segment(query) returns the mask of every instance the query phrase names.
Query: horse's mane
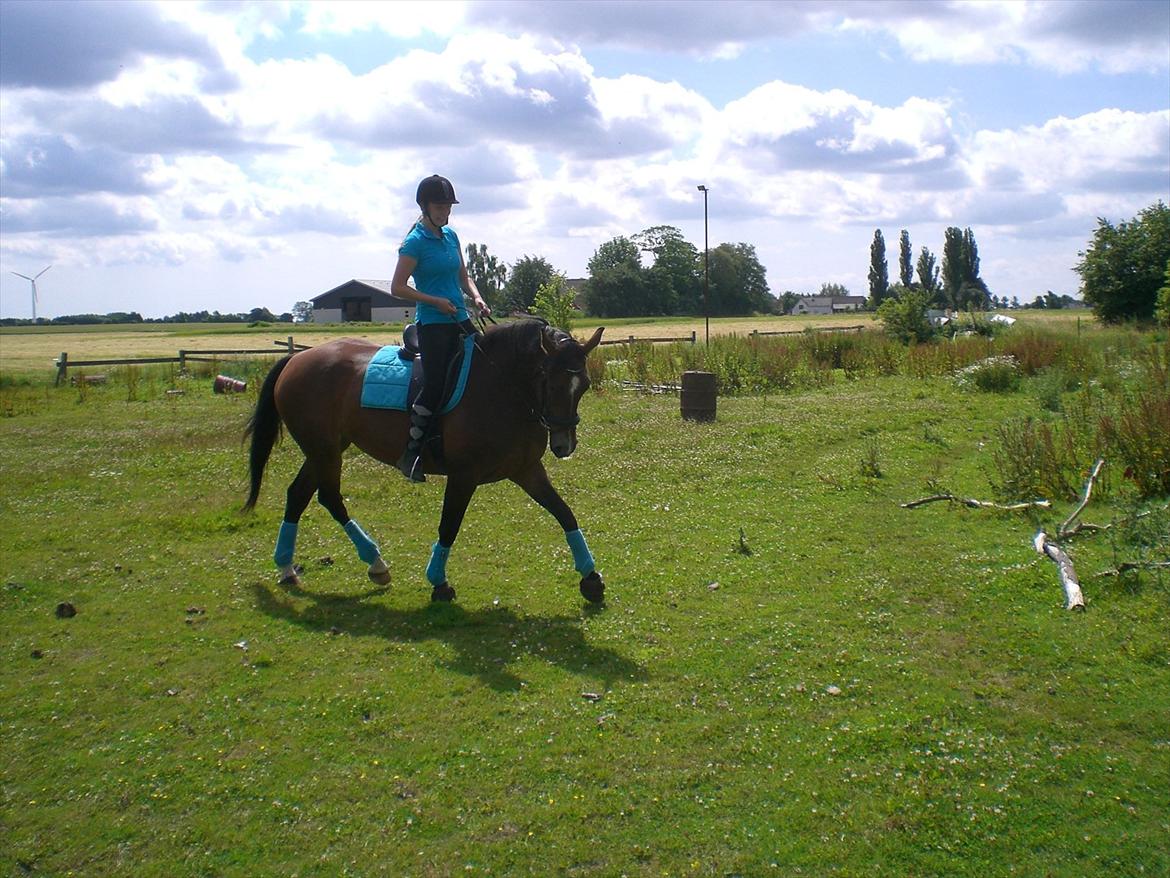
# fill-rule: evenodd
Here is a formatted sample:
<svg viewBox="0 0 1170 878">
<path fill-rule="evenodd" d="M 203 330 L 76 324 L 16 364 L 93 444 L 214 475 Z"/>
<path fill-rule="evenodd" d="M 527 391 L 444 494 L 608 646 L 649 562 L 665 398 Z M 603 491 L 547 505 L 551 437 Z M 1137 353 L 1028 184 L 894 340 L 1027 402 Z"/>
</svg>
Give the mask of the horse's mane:
<svg viewBox="0 0 1170 878">
<path fill-rule="evenodd" d="M 483 346 L 485 353 L 496 356 L 501 359 L 510 359 L 517 363 L 527 362 L 536 358 L 541 350 L 541 336 L 547 324 L 543 320 L 533 319 L 526 319 L 490 327 L 484 335 Z"/>
</svg>

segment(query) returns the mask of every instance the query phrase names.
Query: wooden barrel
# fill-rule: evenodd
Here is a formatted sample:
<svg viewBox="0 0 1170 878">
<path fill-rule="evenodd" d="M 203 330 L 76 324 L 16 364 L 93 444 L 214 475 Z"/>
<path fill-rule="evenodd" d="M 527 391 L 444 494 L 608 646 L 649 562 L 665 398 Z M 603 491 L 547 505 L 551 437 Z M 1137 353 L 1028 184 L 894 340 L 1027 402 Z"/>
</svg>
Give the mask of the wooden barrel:
<svg viewBox="0 0 1170 878">
<path fill-rule="evenodd" d="M 701 422 L 710 422 L 716 419 L 716 379 L 713 373 L 698 371 L 687 371 L 682 374 L 680 397 L 681 415 L 683 419 Z"/>
<path fill-rule="evenodd" d="M 214 380 L 213 387 L 214 392 L 218 394 L 233 392 L 244 392 L 246 389 L 246 382 L 223 375 L 217 375 Z"/>
</svg>

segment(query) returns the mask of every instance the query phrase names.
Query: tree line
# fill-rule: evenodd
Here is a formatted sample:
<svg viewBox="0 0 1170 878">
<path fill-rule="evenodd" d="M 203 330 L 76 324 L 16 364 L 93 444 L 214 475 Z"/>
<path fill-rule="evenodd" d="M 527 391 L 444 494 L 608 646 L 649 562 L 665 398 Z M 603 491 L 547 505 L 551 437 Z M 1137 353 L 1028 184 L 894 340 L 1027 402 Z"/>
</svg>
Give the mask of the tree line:
<svg viewBox="0 0 1170 878">
<path fill-rule="evenodd" d="M 727 242 L 709 250 L 707 258 L 674 227 L 661 224 L 629 236 L 620 236 L 600 245 L 587 263 L 588 276 L 580 290 L 584 313 L 599 317 L 699 315 L 724 316 L 780 312 L 777 298 L 770 293 L 765 270 L 751 244 Z M 542 257 L 524 256 L 509 269 L 488 253 L 485 245 L 467 245 L 467 269 L 493 310 L 527 312 L 532 308 L 541 289 L 561 279 L 561 285 L 568 281 Z"/>
<path fill-rule="evenodd" d="M 286 312 L 276 315 L 267 308 L 257 307 L 246 312 L 223 314 L 217 311 L 180 312 L 174 315 L 157 318 L 143 318 L 139 312 L 110 312 L 106 314 L 87 314 L 65 315 L 52 318 L 39 318 L 35 321 L 28 318 L 0 318 L 0 326 L 48 325 L 106 325 L 144 323 L 148 324 L 187 323 L 285 323 L 293 321 L 293 312 Z"/>
<path fill-rule="evenodd" d="M 940 267 L 934 254 L 924 245 L 915 261 L 908 230 L 901 230 L 899 240 L 898 283 L 890 284 L 885 242 L 881 229 L 876 229 L 870 249 L 869 290 L 866 306 L 877 311 L 885 300 L 900 299 L 910 293 L 920 293 L 929 307 L 957 310 L 986 310 L 993 305 L 993 296 L 979 274 L 980 259 L 974 233 L 970 228 L 948 227 L 944 233 L 943 259 Z"/>
</svg>

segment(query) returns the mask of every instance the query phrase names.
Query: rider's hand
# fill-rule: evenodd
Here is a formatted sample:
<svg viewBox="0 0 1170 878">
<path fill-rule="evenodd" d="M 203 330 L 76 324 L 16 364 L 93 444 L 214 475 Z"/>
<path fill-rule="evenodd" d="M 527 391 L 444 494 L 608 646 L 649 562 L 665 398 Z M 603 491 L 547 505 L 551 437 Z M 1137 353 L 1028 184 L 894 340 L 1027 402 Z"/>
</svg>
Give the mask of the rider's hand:
<svg viewBox="0 0 1170 878">
<path fill-rule="evenodd" d="M 492 311 L 483 299 L 479 299 L 475 301 L 475 303 L 481 317 L 487 317 L 491 315 Z"/>
<path fill-rule="evenodd" d="M 450 316 L 456 316 L 458 309 L 454 303 L 447 299 L 439 299 L 436 307 L 444 314 Z"/>
</svg>

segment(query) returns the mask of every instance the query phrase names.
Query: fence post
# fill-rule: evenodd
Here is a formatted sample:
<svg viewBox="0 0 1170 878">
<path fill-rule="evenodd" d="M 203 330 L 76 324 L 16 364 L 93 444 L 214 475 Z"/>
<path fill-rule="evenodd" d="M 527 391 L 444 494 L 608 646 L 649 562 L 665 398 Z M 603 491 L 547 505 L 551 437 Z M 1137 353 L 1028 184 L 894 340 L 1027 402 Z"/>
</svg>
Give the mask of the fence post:
<svg viewBox="0 0 1170 878">
<path fill-rule="evenodd" d="M 287 338 L 288 353 L 291 357 L 295 352 L 295 349 L 293 336 L 289 335 Z"/>
<path fill-rule="evenodd" d="M 60 356 L 57 362 L 58 369 L 55 382 L 55 386 L 57 386 L 66 378 L 68 356 L 67 352 L 61 352 Z"/>
<path fill-rule="evenodd" d="M 694 346 L 697 342 L 697 332 L 694 330 L 692 330 L 691 337 L 691 342 Z"/>
<path fill-rule="evenodd" d="M 181 374 L 186 372 L 186 357 L 187 351 L 181 348 L 178 353 L 179 353 L 179 370 Z"/>
</svg>

